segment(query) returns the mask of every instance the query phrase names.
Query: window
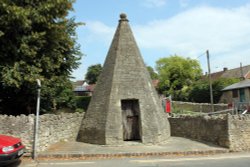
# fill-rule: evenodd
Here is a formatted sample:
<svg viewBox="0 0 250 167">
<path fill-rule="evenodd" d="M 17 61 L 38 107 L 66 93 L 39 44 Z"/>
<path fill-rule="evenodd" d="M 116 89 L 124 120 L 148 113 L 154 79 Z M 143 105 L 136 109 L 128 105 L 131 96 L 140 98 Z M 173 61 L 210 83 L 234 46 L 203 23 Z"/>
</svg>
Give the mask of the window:
<svg viewBox="0 0 250 167">
<path fill-rule="evenodd" d="M 233 93 L 233 98 L 237 98 L 238 96 L 238 90 L 234 90 L 232 91 Z"/>
</svg>

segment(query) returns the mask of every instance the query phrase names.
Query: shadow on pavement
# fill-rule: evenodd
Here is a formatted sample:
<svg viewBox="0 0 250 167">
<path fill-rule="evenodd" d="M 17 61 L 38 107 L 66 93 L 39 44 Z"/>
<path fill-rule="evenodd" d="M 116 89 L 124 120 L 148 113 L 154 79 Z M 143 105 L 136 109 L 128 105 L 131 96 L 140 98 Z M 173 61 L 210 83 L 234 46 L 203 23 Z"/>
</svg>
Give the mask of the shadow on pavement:
<svg viewBox="0 0 250 167">
<path fill-rule="evenodd" d="M 11 163 L 1 164 L 0 163 L 0 167 L 17 167 L 21 164 L 21 160 L 19 159 Z"/>
</svg>

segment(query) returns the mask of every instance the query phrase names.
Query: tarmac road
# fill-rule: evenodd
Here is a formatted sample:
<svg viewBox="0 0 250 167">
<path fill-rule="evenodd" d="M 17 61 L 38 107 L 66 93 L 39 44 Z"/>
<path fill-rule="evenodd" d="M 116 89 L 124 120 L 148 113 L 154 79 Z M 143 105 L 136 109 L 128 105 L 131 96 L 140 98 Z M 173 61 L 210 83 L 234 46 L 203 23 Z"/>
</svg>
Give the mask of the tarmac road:
<svg viewBox="0 0 250 167">
<path fill-rule="evenodd" d="M 39 163 L 25 161 L 21 162 L 18 166 L 25 167 L 78 167 L 133 167 L 250 167 L 250 153 L 226 153 L 228 154 L 223 154 L 208 156 L 201 156 L 179 157 L 161 157 L 139 158 L 134 158 L 132 159 L 128 158 L 122 159 L 100 160 L 87 160 L 83 161 L 75 160 L 65 160 L 61 161 L 55 160 L 43 161 L 37 162 Z"/>
</svg>

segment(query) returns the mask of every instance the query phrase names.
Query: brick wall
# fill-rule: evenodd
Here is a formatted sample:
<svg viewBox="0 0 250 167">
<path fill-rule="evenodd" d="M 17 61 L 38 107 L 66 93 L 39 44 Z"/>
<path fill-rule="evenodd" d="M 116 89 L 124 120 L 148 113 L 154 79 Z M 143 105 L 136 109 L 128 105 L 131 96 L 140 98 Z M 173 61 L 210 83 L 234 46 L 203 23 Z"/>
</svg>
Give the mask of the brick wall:
<svg viewBox="0 0 250 167">
<path fill-rule="evenodd" d="M 39 136 L 38 151 L 46 150 L 50 145 L 63 140 L 75 140 L 77 136 L 79 129 L 83 116 L 83 114 L 77 113 L 67 113 L 58 115 L 51 114 L 47 114 L 39 116 Z M 26 115 L 14 116 L 0 115 L 0 134 L 10 135 L 15 136 L 21 138 L 26 147 L 28 153 L 32 151 L 33 142 L 34 130 L 35 115 L 31 115 L 25 116 Z"/>
</svg>

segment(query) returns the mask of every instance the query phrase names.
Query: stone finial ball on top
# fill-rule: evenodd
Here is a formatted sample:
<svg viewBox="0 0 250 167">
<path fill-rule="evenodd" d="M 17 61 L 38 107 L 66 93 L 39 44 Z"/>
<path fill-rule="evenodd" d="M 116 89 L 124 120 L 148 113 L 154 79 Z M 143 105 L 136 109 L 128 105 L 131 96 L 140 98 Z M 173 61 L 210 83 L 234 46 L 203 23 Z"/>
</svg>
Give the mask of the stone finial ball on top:
<svg viewBox="0 0 250 167">
<path fill-rule="evenodd" d="M 120 16 L 120 20 L 118 21 L 128 21 L 127 16 L 125 13 L 121 13 Z"/>
</svg>

